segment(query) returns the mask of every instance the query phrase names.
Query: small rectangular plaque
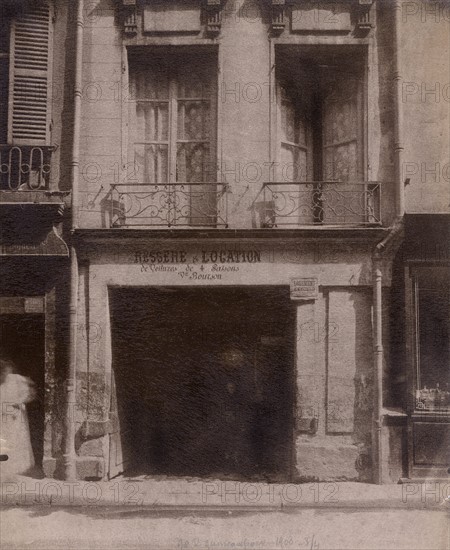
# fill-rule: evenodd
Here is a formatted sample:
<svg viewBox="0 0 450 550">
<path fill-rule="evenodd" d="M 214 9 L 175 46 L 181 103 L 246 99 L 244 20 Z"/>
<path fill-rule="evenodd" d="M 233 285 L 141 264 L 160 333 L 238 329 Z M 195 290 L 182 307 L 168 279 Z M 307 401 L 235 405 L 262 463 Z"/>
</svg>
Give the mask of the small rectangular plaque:
<svg viewBox="0 0 450 550">
<path fill-rule="evenodd" d="M 327 2 L 323 3 L 315 2 L 306 2 L 299 6 L 292 7 L 292 32 L 299 32 L 315 31 L 320 32 L 348 32 L 352 30 L 350 8 L 349 3 L 335 2 Z"/>
<path fill-rule="evenodd" d="M 44 311 L 44 299 L 41 297 L 28 297 L 30 298 L 25 298 L 25 306 L 24 308 L 26 313 L 43 313 Z"/>
<path fill-rule="evenodd" d="M 318 298 L 318 278 L 309 278 L 297 277 L 290 280 L 290 289 L 291 299 L 296 300 L 314 300 Z"/>
<path fill-rule="evenodd" d="M 144 32 L 161 33 L 184 32 L 198 32 L 201 30 L 200 9 L 200 2 L 197 0 L 172 0 L 170 3 L 165 0 L 153 2 L 144 7 Z"/>
</svg>

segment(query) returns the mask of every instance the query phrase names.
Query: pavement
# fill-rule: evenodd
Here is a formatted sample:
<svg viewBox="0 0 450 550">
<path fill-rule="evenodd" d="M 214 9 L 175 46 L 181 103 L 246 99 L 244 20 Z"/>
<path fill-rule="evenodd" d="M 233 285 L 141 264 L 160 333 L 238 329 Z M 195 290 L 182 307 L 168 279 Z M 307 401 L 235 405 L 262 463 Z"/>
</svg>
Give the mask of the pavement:
<svg viewBox="0 0 450 550">
<path fill-rule="evenodd" d="M 379 485 L 351 482 L 333 482 L 288 484 L 215 480 L 216 479 L 151 477 L 143 476 L 130 478 L 118 477 L 109 481 L 82 481 L 70 482 L 51 479 L 35 479 L 19 475 L 13 480 L 1 481 L 1 506 L 31 506 L 36 505 L 69 507 L 74 506 L 121 507 L 170 509 L 177 508 L 197 510 L 210 509 L 278 510 L 301 508 L 323 508 L 437 510 L 450 510 L 450 481 L 413 482 L 393 485 Z"/>
<path fill-rule="evenodd" d="M 24 507 L 8 507 L 0 511 L 0 547 L 4 550 L 94 550 L 287 550 L 450 550 L 448 516 L 444 511 L 404 509 L 330 508 L 285 508 L 276 511 L 262 508 L 256 510 L 231 508 L 227 510 L 211 508 L 203 511 L 177 507 L 165 508 L 126 506 L 71 506 L 67 507 L 37 505 Z"/>
<path fill-rule="evenodd" d="M 252 550 L 450 550 L 448 517 L 450 482 L 405 483 L 401 485 L 377 485 L 347 482 L 288 484 L 257 483 L 189 478 L 120 477 L 106 482 L 89 481 L 67 482 L 50 479 L 34 479 L 23 477 L 1 482 L 0 545 L 1 550 L 123 550 Z"/>
</svg>

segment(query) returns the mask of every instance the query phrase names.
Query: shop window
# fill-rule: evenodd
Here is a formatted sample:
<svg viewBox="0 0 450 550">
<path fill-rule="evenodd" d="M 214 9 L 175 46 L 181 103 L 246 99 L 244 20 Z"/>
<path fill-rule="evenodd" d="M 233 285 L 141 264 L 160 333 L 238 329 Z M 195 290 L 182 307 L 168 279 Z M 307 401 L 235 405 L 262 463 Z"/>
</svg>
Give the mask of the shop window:
<svg viewBox="0 0 450 550">
<path fill-rule="evenodd" d="M 361 54 L 352 53 L 345 56 L 328 54 L 319 49 L 315 52 L 304 53 L 288 48 L 281 48 L 277 50 L 276 63 L 279 151 L 278 165 L 283 173 L 279 181 L 305 182 L 310 181 L 337 181 L 348 182 L 363 181 L 364 175 L 364 66 Z"/>
<path fill-rule="evenodd" d="M 450 404 L 450 274 L 448 268 L 440 267 L 425 267 L 414 269 L 413 274 L 415 293 L 415 308 L 416 320 L 415 325 L 416 341 L 416 384 L 415 395 L 416 409 L 423 410 L 450 410 Z"/>
<path fill-rule="evenodd" d="M 139 182 L 150 184 L 179 183 L 203 183 L 215 181 L 215 171 L 212 167 L 215 154 L 217 101 L 216 96 L 217 61 L 215 56 L 204 52 L 184 50 L 177 53 L 164 51 L 160 53 L 146 51 L 146 53 L 130 55 L 130 98 L 129 137 L 130 157 L 134 164 L 134 174 Z"/>
</svg>

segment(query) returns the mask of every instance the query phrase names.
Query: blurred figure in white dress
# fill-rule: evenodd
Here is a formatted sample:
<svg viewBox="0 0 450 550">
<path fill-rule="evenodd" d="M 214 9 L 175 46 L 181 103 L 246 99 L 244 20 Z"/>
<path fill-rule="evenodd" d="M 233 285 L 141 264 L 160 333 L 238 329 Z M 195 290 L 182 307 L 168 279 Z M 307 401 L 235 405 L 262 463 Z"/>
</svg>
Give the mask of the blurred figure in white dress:
<svg viewBox="0 0 450 550">
<path fill-rule="evenodd" d="M 35 392 L 33 382 L 28 378 L 15 373 L 14 364 L 9 360 L 0 358 L 0 399 L 1 411 L 0 434 L 0 454 L 3 458 L 0 462 L 0 482 L 15 480 L 15 475 L 27 474 L 34 466 L 34 459 L 30 435 L 26 404 L 35 399 Z"/>
</svg>

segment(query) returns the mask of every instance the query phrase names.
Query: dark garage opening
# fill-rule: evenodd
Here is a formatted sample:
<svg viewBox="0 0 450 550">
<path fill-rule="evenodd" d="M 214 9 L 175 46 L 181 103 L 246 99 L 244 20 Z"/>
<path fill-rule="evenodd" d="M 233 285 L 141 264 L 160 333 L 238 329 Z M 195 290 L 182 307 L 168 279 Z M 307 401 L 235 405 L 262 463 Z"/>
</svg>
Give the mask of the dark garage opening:
<svg viewBox="0 0 450 550">
<path fill-rule="evenodd" d="M 211 476 L 227 476 L 249 479 L 288 480 L 290 475 L 293 429 L 293 397 L 294 313 L 289 297 L 289 289 L 284 287 L 222 288 L 115 288 L 110 291 L 113 363 L 123 459 L 123 471 L 128 474 Z"/>
</svg>

